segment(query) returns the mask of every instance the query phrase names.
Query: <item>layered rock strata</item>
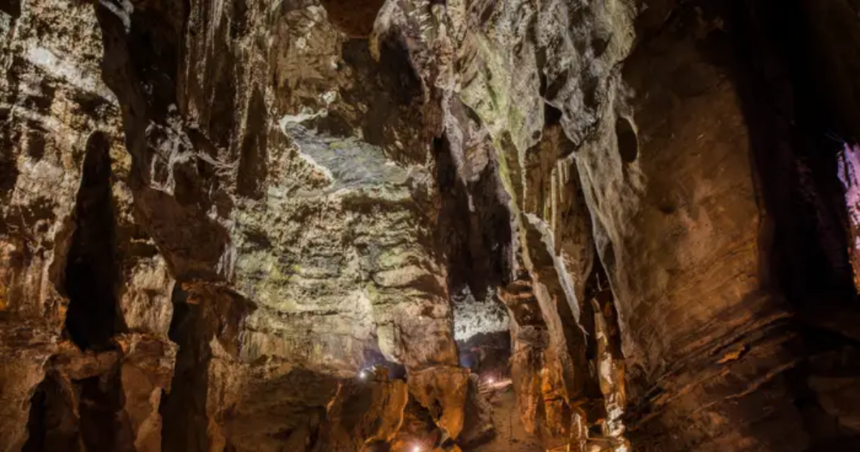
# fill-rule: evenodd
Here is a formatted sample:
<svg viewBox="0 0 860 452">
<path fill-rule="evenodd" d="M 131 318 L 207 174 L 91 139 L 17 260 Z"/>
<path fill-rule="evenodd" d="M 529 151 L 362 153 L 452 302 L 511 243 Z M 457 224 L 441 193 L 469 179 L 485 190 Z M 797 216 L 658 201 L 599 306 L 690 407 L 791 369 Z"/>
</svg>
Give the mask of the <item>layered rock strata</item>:
<svg viewBox="0 0 860 452">
<path fill-rule="evenodd" d="M 6 0 L 0 11 L 0 450 L 276 451 L 473 450 L 680 451 L 821 451 L 858 446 L 859 430 L 856 275 L 854 145 L 858 137 L 856 89 L 857 6 L 854 1 L 564 0 L 286 0 L 282 1 Z"/>
</svg>

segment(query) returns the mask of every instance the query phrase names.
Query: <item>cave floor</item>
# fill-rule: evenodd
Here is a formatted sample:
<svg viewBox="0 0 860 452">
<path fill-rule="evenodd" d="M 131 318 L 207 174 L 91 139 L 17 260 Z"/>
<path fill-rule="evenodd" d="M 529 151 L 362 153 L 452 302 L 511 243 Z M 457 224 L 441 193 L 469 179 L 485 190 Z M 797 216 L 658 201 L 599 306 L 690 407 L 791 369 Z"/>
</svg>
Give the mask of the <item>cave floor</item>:
<svg viewBox="0 0 860 452">
<path fill-rule="evenodd" d="M 496 436 L 490 442 L 468 450 L 472 452 L 544 452 L 542 448 L 534 436 L 527 433 L 519 420 L 516 405 L 516 394 L 509 388 L 504 391 L 500 391 L 491 396 L 490 401 L 493 407 L 493 421 L 496 431 Z"/>
</svg>

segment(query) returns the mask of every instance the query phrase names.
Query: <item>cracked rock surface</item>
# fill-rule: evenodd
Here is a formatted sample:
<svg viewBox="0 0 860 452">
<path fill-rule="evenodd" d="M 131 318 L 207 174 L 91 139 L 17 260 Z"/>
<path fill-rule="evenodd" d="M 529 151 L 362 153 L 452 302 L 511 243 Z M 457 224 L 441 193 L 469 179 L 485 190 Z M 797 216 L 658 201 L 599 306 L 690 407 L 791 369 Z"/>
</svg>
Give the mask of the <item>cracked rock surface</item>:
<svg viewBox="0 0 860 452">
<path fill-rule="evenodd" d="M 0 0 L 0 451 L 364 451 L 749 451 L 810 452 L 860 449 L 860 340 L 858 180 L 860 3 L 855 0 L 278 0 Z"/>
</svg>

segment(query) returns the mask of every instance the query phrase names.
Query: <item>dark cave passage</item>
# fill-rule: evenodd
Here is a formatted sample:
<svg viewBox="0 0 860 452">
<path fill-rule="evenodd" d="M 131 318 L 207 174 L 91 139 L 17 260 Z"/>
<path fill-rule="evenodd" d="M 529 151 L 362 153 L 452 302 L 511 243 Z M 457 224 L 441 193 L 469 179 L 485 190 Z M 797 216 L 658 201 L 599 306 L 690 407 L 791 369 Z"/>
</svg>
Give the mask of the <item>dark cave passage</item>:
<svg viewBox="0 0 860 452">
<path fill-rule="evenodd" d="M 78 421 L 75 416 L 72 403 L 60 384 L 52 375 L 48 375 L 37 387 L 31 399 L 31 407 L 27 426 L 28 438 L 21 452 L 76 452 L 80 450 L 80 441 Z"/>
<path fill-rule="evenodd" d="M 486 297 L 488 288 L 506 284 L 511 279 L 512 267 L 509 256 L 513 238 L 510 222 L 510 212 L 501 182 L 497 174 L 498 163 L 491 159 L 483 168 L 458 168 L 456 152 L 460 153 L 459 159 L 468 161 L 475 149 L 454 149 L 447 136 L 434 141 L 433 151 L 436 162 L 436 178 L 441 196 L 441 206 L 438 216 L 437 242 L 447 257 L 449 284 L 455 294 L 465 287 L 479 300 Z M 478 172 L 478 176 L 467 183 L 459 174 Z"/>
<path fill-rule="evenodd" d="M 482 383 L 488 383 L 510 378 L 509 360 L 511 353 L 511 339 L 509 331 L 499 332 L 479 333 L 465 340 L 458 341 L 459 361 L 461 366 L 468 368 L 482 379 Z"/>
<path fill-rule="evenodd" d="M 45 446 L 47 429 L 47 393 L 46 383 L 44 380 L 36 389 L 30 401 L 30 412 L 27 426 L 28 436 L 27 441 L 22 449 L 23 452 L 38 452 L 46 450 Z"/>
<path fill-rule="evenodd" d="M 111 172 L 108 139 L 103 133 L 95 133 L 90 137 L 87 146 L 82 177 L 74 214 L 75 226 L 65 270 L 65 290 L 69 300 L 65 328 L 69 338 L 82 349 L 103 349 L 117 332 L 121 330 L 120 319 L 117 312 L 116 285 L 117 275 L 114 244 L 115 224 L 111 191 Z"/>
<path fill-rule="evenodd" d="M 188 303 L 188 295 L 177 282 L 172 297 L 174 312 L 169 331 L 169 339 L 179 345 L 170 393 L 164 392 L 159 410 L 163 419 L 162 450 L 168 452 L 208 450 L 209 442 L 207 431 L 206 401 L 208 384 L 208 375 L 207 368 L 211 353 L 204 326 L 204 313 L 201 305 Z"/>
<path fill-rule="evenodd" d="M 79 405 L 81 437 L 86 450 L 98 451 L 135 452 L 134 439 L 127 416 L 123 408 L 125 401 L 118 368 L 104 375 L 91 377 L 75 382 L 80 392 L 80 400 Z"/>
<path fill-rule="evenodd" d="M 784 375 L 790 387 L 793 407 L 800 413 L 800 422 L 808 439 L 805 451 L 855 450 L 860 444 L 857 435 L 849 426 L 856 417 L 856 408 L 848 408 L 857 401 L 856 388 L 860 379 L 860 350 L 857 343 L 860 310 L 848 255 L 848 225 L 842 189 L 837 178 L 837 156 L 840 146 L 829 137 L 833 134 L 850 137 L 851 130 L 838 105 L 834 104 L 835 91 L 846 88 L 829 82 L 819 69 L 824 64 L 820 46 L 835 44 L 820 42 L 815 30 L 813 13 L 804 1 L 779 2 L 772 0 L 761 0 L 737 6 L 738 16 L 742 18 L 742 36 L 736 44 L 743 58 L 737 79 L 751 133 L 754 157 L 764 204 L 771 217 L 769 234 L 772 241 L 763 270 L 767 272 L 773 291 L 783 297 L 793 315 L 792 327 L 799 338 L 785 346 L 801 360 Z"/>
<path fill-rule="evenodd" d="M 69 385 L 61 382 L 64 377 L 50 372 L 37 387 L 30 401 L 31 405 L 27 426 L 28 438 L 22 449 L 23 452 L 69 452 L 94 451 L 130 452 L 135 450 L 134 437 L 124 406 L 126 402 L 119 368 L 115 367 L 104 374 L 71 381 Z"/>
</svg>

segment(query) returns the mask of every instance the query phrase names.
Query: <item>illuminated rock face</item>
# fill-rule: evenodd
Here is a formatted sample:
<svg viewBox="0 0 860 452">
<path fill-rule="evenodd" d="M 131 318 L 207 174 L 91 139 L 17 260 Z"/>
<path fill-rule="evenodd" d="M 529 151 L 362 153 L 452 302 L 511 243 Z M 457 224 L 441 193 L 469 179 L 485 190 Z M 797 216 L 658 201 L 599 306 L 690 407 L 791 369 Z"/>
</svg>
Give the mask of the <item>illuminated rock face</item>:
<svg viewBox="0 0 860 452">
<path fill-rule="evenodd" d="M 126 1 L 10 0 L 0 7 L 0 451 L 534 451 L 828 451 L 860 448 L 860 310 L 857 297 L 856 145 L 860 123 L 857 3 L 853 1 L 489 0 Z"/>
</svg>

